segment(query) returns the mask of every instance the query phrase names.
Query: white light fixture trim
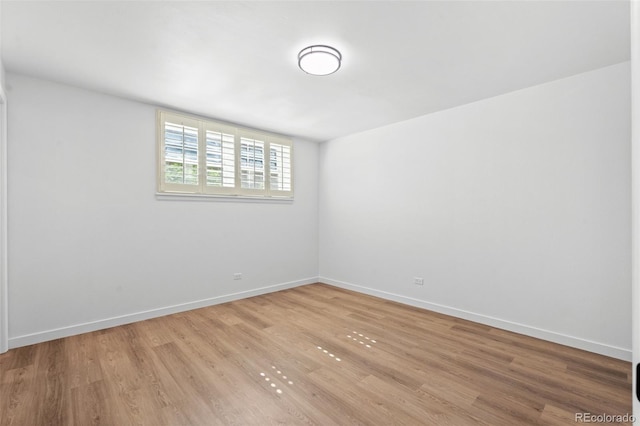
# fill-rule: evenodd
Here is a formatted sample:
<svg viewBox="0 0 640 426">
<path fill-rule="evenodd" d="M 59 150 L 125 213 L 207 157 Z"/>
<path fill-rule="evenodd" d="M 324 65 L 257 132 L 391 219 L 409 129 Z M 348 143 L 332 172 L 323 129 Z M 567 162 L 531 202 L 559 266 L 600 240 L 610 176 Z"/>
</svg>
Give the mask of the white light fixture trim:
<svg viewBox="0 0 640 426">
<path fill-rule="evenodd" d="M 313 45 L 301 50 L 298 55 L 298 65 L 303 71 L 309 74 L 322 76 L 331 74 L 336 72 L 341 67 L 342 56 L 340 52 L 334 48 L 324 45 Z"/>
</svg>

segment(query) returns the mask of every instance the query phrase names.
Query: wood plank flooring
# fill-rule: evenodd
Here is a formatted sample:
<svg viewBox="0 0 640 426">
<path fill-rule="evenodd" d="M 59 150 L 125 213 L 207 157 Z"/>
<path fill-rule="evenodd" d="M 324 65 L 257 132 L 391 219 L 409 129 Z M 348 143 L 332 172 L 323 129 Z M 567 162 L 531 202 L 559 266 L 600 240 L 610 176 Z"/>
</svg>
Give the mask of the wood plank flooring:
<svg viewBox="0 0 640 426">
<path fill-rule="evenodd" d="M 340 425 L 464 425 L 575 424 L 575 413 L 622 415 L 631 412 L 631 364 L 629 363 L 322 284 L 315 284 L 275 293 L 12 350 L 0 356 L 0 425 L 267 425 L 271 424 Z"/>
</svg>

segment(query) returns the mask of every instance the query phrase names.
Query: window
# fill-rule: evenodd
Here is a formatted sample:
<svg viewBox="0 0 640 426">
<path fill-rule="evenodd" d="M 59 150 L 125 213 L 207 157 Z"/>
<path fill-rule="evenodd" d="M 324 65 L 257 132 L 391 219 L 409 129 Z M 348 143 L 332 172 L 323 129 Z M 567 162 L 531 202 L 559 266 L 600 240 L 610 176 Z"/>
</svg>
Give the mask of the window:
<svg viewBox="0 0 640 426">
<path fill-rule="evenodd" d="M 292 142 L 284 137 L 234 126 L 158 110 L 158 192 L 168 194 L 198 194 L 293 198 L 292 154 Z"/>
</svg>

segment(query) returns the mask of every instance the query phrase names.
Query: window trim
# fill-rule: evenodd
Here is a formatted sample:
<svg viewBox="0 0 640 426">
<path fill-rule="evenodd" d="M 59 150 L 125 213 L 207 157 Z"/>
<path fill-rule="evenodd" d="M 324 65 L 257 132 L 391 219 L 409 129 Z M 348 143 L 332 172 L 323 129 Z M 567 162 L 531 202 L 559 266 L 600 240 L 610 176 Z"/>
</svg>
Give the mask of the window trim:
<svg viewBox="0 0 640 426">
<path fill-rule="evenodd" d="M 156 115 L 156 142 L 157 158 L 156 162 L 157 190 L 156 194 L 157 198 L 166 199 L 166 197 L 178 196 L 182 199 L 194 198 L 229 199 L 260 199 L 293 200 L 294 184 L 293 180 L 294 170 L 293 158 L 294 152 L 292 140 L 286 137 L 262 131 L 221 122 L 168 110 L 158 109 Z M 198 173 L 198 185 L 165 182 L 165 125 L 167 121 L 191 127 L 196 128 L 198 133 L 197 155 Z M 234 135 L 234 187 L 217 187 L 206 184 L 207 170 L 206 166 L 207 130 Z M 242 188 L 241 145 L 242 138 L 255 139 L 263 142 L 263 157 L 264 189 Z M 289 158 L 290 191 L 286 191 L 271 188 L 271 144 L 289 147 Z"/>
</svg>

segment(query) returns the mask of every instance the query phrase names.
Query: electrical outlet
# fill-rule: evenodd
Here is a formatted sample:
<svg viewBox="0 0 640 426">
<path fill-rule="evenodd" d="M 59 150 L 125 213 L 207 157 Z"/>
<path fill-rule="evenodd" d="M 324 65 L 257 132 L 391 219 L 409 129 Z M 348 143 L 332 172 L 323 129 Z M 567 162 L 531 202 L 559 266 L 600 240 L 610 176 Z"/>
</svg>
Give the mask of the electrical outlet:
<svg viewBox="0 0 640 426">
<path fill-rule="evenodd" d="M 236 280 L 241 280 L 242 278 L 242 273 L 234 273 L 233 275 L 233 279 Z"/>
<path fill-rule="evenodd" d="M 414 284 L 417 285 L 421 286 L 424 285 L 424 278 L 420 277 L 414 277 Z"/>
</svg>

